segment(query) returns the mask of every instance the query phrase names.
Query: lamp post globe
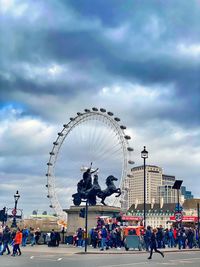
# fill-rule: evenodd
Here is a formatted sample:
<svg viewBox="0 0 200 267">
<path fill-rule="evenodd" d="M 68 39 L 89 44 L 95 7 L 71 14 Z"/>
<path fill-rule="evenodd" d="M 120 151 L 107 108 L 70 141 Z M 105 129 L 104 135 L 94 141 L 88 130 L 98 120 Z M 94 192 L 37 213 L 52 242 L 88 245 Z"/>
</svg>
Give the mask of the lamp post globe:
<svg viewBox="0 0 200 267">
<path fill-rule="evenodd" d="M 144 162 L 144 209 L 143 207 L 144 211 L 144 228 L 146 228 L 146 160 L 148 157 L 148 151 L 146 150 L 146 146 L 144 146 L 144 148 L 141 152 L 141 158 L 143 158 Z"/>
<path fill-rule="evenodd" d="M 14 195 L 15 204 L 14 208 L 12 212 L 13 216 L 13 219 L 11 227 L 14 228 L 18 227 L 17 226 L 16 220 L 17 208 L 18 201 L 20 197 L 18 190 L 17 190 L 15 194 Z"/>
<path fill-rule="evenodd" d="M 147 152 L 146 147 L 145 145 L 143 151 L 141 151 L 141 158 L 145 159 L 148 158 L 148 150 Z"/>
</svg>

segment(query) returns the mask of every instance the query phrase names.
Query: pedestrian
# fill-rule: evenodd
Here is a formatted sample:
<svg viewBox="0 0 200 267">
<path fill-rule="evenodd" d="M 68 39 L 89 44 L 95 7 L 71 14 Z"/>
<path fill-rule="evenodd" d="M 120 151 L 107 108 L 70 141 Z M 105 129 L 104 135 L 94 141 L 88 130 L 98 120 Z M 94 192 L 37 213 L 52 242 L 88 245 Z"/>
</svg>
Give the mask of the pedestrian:
<svg viewBox="0 0 200 267">
<path fill-rule="evenodd" d="M 21 254 L 20 245 L 22 242 L 22 233 L 20 229 L 18 228 L 15 236 L 13 246 L 14 244 L 13 248 L 13 252 L 11 256 L 16 256 L 17 253 L 19 257 Z"/>
<path fill-rule="evenodd" d="M 41 235 L 41 232 L 39 228 L 37 228 L 37 230 L 35 232 L 35 241 L 37 245 L 39 244 L 39 240 Z"/>
<path fill-rule="evenodd" d="M 91 243 L 94 249 L 95 248 L 97 247 L 98 239 L 98 233 L 96 228 L 95 228 L 91 236 Z"/>
<path fill-rule="evenodd" d="M 149 251 L 150 245 L 151 236 L 152 232 L 151 231 L 151 227 L 149 226 L 147 226 L 147 228 L 145 232 L 144 233 L 144 240 L 146 248 L 146 251 Z"/>
<path fill-rule="evenodd" d="M 60 243 L 61 239 L 60 233 L 59 232 L 55 232 L 55 234 L 56 246 L 58 247 Z"/>
<path fill-rule="evenodd" d="M 121 228 L 119 227 L 117 228 L 116 229 L 116 243 L 117 249 L 121 249 L 122 242 L 121 235 Z"/>
<path fill-rule="evenodd" d="M 83 229 L 81 228 L 79 228 L 77 232 L 77 243 L 78 247 L 82 247 L 83 239 Z"/>
<path fill-rule="evenodd" d="M 157 229 L 153 229 L 153 231 L 151 235 L 150 244 L 150 257 L 149 255 L 148 259 L 152 259 L 153 251 L 153 250 L 158 253 L 162 255 L 163 259 L 164 257 L 164 253 L 160 251 L 157 249 L 156 238 Z"/>
<path fill-rule="evenodd" d="M 49 246 L 55 247 L 56 245 L 56 233 L 54 229 L 53 228 L 50 234 L 50 241 L 48 245 Z"/>
<path fill-rule="evenodd" d="M 42 233 L 43 243 L 46 244 L 47 242 L 47 233 L 43 232 L 45 233 Z"/>
<path fill-rule="evenodd" d="M 104 249 L 105 247 L 106 249 L 106 244 L 107 234 L 108 236 L 107 230 L 105 226 L 106 225 L 104 225 L 101 231 L 101 249 L 99 250 L 103 251 Z"/>
<path fill-rule="evenodd" d="M 30 242 L 31 246 L 34 246 L 36 244 L 35 237 L 35 230 L 32 228 L 30 228 Z"/>
<path fill-rule="evenodd" d="M 175 243 L 173 229 L 171 228 L 168 232 L 169 239 L 168 246 L 172 248 L 173 246 L 174 248 Z"/>
<path fill-rule="evenodd" d="M 3 230 L 0 226 L 0 252 L 2 252 L 2 247 L 3 243 L 2 239 L 3 241 Z"/>
<path fill-rule="evenodd" d="M 165 242 L 167 242 L 168 238 L 168 232 L 166 233 L 165 234 L 162 226 L 161 224 L 156 233 L 156 238 L 158 246 L 158 248 L 165 248 Z"/>
<path fill-rule="evenodd" d="M 11 254 L 10 253 L 10 250 L 8 245 L 11 240 L 11 234 L 10 230 L 8 226 L 6 226 L 3 232 L 2 243 L 3 241 L 3 251 L 2 249 L 1 254 L 2 256 L 4 252 L 6 252 L 7 249 L 7 255 Z"/>
<path fill-rule="evenodd" d="M 25 227 L 22 231 L 22 246 L 24 246 L 25 247 L 27 243 L 27 240 L 29 235 L 29 231 L 26 226 Z"/>
</svg>

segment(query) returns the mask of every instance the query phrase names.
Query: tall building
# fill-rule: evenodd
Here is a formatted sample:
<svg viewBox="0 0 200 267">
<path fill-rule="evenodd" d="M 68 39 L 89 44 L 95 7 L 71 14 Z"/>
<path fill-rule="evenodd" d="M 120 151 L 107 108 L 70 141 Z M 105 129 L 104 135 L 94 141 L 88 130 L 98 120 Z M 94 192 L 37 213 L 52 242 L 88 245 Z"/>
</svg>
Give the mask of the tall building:
<svg viewBox="0 0 200 267">
<path fill-rule="evenodd" d="M 158 195 L 159 203 L 176 203 L 177 201 L 177 191 L 173 189 L 172 188 L 174 184 L 175 180 L 175 176 L 163 174 L 162 177 L 162 186 L 161 184 L 158 188 Z"/>
<path fill-rule="evenodd" d="M 184 199 L 192 199 L 195 197 L 193 196 L 191 191 L 187 191 L 185 186 L 182 186 L 181 189 L 181 193 L 184 197 Z"/>
<path fill-rule="evenodd" d="M 173 186 L 175 181 L 175 176 L 163 174 L 162 177 L 162 185 L 165 186 L 165 185 L 169 186 Z"/>
<path fill-rule="evenodd" d="M 129 207 L 133 204 L 140 204 L 144 202 L 144 166 L 139 166 L 131 169 L 131 176 L 129 179 L 129 186 L 128 199 Z M 162 185 L 162 168 L 152 165 L 146 165 L 145 171 L 146 175 L 146 203 L 156 203 L 159 201 L 158 196 L 158 187 Z"/>
<path fill-rule="evenodd" d="M 146 204 L 152 204 L 156 203 L 162 205 L 164 204 L 177 203 L 178 199 L 177 195 L 178 191 L 172 188 L 176 179 L 175 176 L 171 175 L 162 174 L 162 168 L 154 165 L 146 165 Z M 139 166 L 131 169 L 131 174 L 129 178 L 128 205 L 129 208 L 134 204 L 136 205 L 144 203 L 144 166 Z M 181 188 L 179 191 L 179 201 L 181 205 L 185 199 L 193 199 L 193 195 L 192 195 L 191 191 L 187 191 L 185 186 L 181 186 Z"/>
<path fill-rule="evenodd" d="M 158 187 L 158 193 L 159 203 L 176 203 L 177 201 L 177 190 L 174 189 L 173 190 L 171 185 L 163 185 Z"/>
</svg>

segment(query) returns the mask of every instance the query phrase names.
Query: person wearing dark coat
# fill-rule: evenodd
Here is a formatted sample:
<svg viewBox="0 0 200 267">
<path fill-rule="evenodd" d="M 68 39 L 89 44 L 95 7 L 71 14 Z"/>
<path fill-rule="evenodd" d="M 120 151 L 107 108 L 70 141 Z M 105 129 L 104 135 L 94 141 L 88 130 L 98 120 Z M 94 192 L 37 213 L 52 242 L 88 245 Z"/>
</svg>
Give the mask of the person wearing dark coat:
<svg viewBox="0 0 200 267">
<path fill-rule="evenodd" d="M 147 226 L 147 228 L 144 234 L 144 239 L 146 250 L 147 251 L 149 251 L 150 245 L 151 236 L 152 232 L 151 231 L 151 227 L 149 226 Z"/>
<path fill-rule="evenodd" d="M 60 233 L 59 232 L 55 232 L 55 234 L 56 246 L 59 246 L 61 239 Z"/>
<path fill-rule="evenodd" d="M 53 228 L 50 235 L 50 241 L 48 245 L 48 246 L 52 246 L 55 247 L 56 245 L 56 233 Z"/>
<path fill-rule="evenodd" d="M 164 254 L 160 251 L 157 249 L 156 237 L 157 229 L 153 229 L 153 231 L 151 235 L 150 244 L 150 257 L 149 255 L 148 259 L 152 259 L 153 251 L 153 250 L 158 253 L 162 255 L 163 258 L 164 256 Z"/>
<path fill-rule="evenodd" d="M 7 249 L 7 255 L 10 254 L 10 250 L 8 245 L 11 240 L 11 233 L 9 228 L 7 227 L 9 226 L 6 226 L 3 232 L 2 240 L 3 244 L 3 249 L 1 253 L 2 256 L 4 252 L 6 252 Z"/>
</svg>

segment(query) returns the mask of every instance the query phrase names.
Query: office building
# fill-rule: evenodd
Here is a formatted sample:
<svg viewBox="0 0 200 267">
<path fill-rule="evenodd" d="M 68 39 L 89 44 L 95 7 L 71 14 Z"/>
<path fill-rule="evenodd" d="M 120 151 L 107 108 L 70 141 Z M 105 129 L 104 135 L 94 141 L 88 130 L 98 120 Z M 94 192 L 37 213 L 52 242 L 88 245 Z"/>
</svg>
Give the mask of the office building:
<svg viewBox="0 0 200 267">
<path fill-rule="evenodd" d="M 131 169 L 131 176 L 129 179 L 129 186 L 128 199 L 129 207 L 133 204 L 140 204 L 144 202 L 144 166 L 139 166 Z M 146 165 L 145 171 L 146 175 L 146 203 L 156 203 L 159 201 L 158 196 L 158 186 L 162 185 L 162 168 L 152 165 Z"/>
</svg>

